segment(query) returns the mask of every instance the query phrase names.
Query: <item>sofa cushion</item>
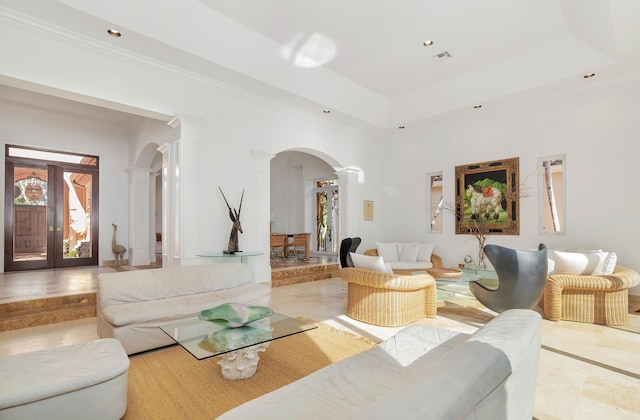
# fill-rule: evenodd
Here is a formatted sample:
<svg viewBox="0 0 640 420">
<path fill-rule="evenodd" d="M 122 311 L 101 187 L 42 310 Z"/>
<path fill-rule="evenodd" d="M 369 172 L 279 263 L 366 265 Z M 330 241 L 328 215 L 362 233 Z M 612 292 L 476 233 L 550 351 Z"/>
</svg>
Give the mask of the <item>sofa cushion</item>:
<svg viewBox="0 0 640 420">
<path fill-rule="evenodd" d="M 425 270 L 428 268 L 432 268 L 433 266 L 432 262 L 421 261 L 411 262 L 402 261 L 393 262 L 389 263 L 392 269 L 409 270 L 407 269 Z"/>
<path fill-rule="evenodd" d="M 378 242 L 376 244 L 379 257 L 380 256 L 387 262 L 394 262 L 399 260 L 398 247 L 396 242 L 390 243 L 382 243 Z"/>
<path fill-rule="evenodd" d="M 366 269 L 383 272 L 388 272 L 387 267 L 382 256 L 370 256 L 359 254 L 354 253 L 350 253 L 354 266 L 354 267 Z"/>
<path fill-rule="evenodd" d="M 229 262 L 231 263 L 191 266 L 183 266 L 159 269 L 140 270 L 112 273 L 103 273 L 99 275 L 98 286 L 98 294 L 102 307 L 132 302 L 162 299 L 169 297 L 188 295 L 218 290 L 222 290 L 240 286 L 252 282 L 252 274 L 250 269 L 246 264 Z"/>
<path fill-rule="evenodd" d="M 0 383 L 0 409 L 22 405 L 50 398 L 80 390 L 108 381 L 126 373 L 129 367 L 129 361 L 121 345 L 117 340 L 110 338 L 105 338 L 82 343 L 12 355 L 0 359 L 0 367 L 3 379 Z"/>
<path fill-rule="evenodd" d="M 431 259 L 432 254 L 435 246 L 435 244 L 431 243 L 419 243 L 418 242 L 419 250 L 417 257 L 417 261 L 425 261 L 429 262 Z"/>
<path fill-rule="evenodd" d="M 418 254 L 420 250 L 419 245 L 414 243 L 410 243 L 408 244 L 402 244 L 399 251 L 399 261 L 408 262 L 413 262 L 417 261 Z"/>
<path fill-rule="evenodd" d="M 178 319 L 194 317 L 201 311 L 225 303 L 238 301 L 244 303 L 255 301 L 269 295 L 270 288 L 264 284 L 256 283 L 250 283 L 239 287 L 228 289 L 183 296 L 177 296 L 161 299 L 126 303 L 104 307 L 102 311 L 103 318 L 110 324 L 116 327 L 151 322 L 168 322 Z"/>
<path fill-rule="evenodd" d="M 617 261 L 617 255 L 613 252 L 598 251 L 576 252 L 557 251 L 553 251 L 555 267 L 554 272 L 560 274 L 585 275 L 597 275 L 612 274 Z"/>
</svg>

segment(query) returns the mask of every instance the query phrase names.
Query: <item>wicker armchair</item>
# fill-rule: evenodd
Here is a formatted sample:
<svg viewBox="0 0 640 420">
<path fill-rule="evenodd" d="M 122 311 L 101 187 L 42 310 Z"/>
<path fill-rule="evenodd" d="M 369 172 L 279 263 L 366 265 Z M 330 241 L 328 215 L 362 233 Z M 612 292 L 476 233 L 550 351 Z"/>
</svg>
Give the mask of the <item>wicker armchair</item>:
<svg viewBox="0 0 640 420">
<path fill-rule="evenodd" d="M 613 274 L 609 275 L 581 275 L 555 274 L 548 277 L 544 291 L 544 313 L 546 318 L 553 321 L 566 320 L 608 325 L 623 325 L 628 323 L 628 289 L 640 283 L 640 275 L 632 269 L 617 265 Z"/>
<path fill-rule="evenodd" d="M 356 320 L 375 325 L 386 326 L 402 326 L 426 317 L 435 319 L 437 308 L 437 295 L 435 278 L 427 274 L 421 274 L 408 276 L 393 274 L 358 268 L 349 267 L 341 269 L 341 276 L 348 284 L 348 300 L 347 315 Z"/>
<path fill-rule="evenodd" d="M 407 275 L 411 275 L 411 273 L 418 271 L 426 271 L 427 267 L 421 268 L 417 267 L 412 269 L 393 269 L 394 274 Z M 431 262 L 433 266 L 430 268 L 442 268 L 442 258 L 435 254 L 431 254 Z M 364 255 L 373 256 L 378 256 L 378 252 L 376 248 L 370 249 L 364 251 Z"/>
</svg>

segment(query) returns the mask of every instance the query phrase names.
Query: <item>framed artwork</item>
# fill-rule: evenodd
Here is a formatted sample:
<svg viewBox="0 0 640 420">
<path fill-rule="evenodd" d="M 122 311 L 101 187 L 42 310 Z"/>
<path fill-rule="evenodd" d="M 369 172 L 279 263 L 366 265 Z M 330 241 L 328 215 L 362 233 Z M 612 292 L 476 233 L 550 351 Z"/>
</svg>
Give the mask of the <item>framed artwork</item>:
<svg viewBox="0 0 640 420">
<path fill-rule="evenodd" d="M 363 209 L 363 219 L 366 220 L 373 220 L 374 216 L 374 202 L 372 201 L 364 200 Z"/>
<path fill-rule="evenodd" d="M 519 235 L 519 157 L 500 160 L 457 166 L 455 170 L 456 184 L 456 201 L 455 206 L 456 228 L 456 234 L 467 234 L 475 232 L 490 234 Z"/>
</svg>

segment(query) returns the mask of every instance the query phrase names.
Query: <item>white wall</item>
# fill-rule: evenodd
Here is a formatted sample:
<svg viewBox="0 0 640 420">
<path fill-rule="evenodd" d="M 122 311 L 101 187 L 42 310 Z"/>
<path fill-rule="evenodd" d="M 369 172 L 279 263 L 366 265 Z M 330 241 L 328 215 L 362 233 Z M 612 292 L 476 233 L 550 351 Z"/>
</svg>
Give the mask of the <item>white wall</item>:
<svg viewBox="0 0 640 420">
<path fill-rule="evenodd" d="M 0 101 L 0 141 L 3 145 L 12 144 L 61 151 L 99 156 L 100 172 L 99 189 L 100 199 L 99 216 L 100 220 L 99 227 L 100 234 L 98 259 L 100 264 L 105 260 L 114 260 L 115 258 L 111 251 L 112 223 L 118 225 L 117 239 L 119 244 L 127 246 L 128 230 L 128 175 L 126 171 L 129 157 L 128 152 L 128 140 L 126 131 L 122 128 L 88 122 L 82 119 L 74 119 L 69 116 L 41 110 L 19 107 Z M 1 164 L 0 176 L 4 186 L 4 157 Z M 5 212 L 3 207 L 0 213 Z M 1 258 L 5 253 L 0 253 Z"/>
<path fill-rule="evenodd" d="M 377 158 L 377 151 L 369 146 L 376 139 L 358 132 L 350 128 L 324 121 L 324 119 L 300 114 L 277 107 L 269 107 L 235 98 L 211 94 L 210 100 L 213 104 L 221 101 L 226 105 L 208 117 L 212 123 L 205 128 L 200 146 L 203 184 L 201 199 L 201 249 L 220 251 L 226 247 L 231 225 L 225 204 L 217 188 L 221 185 L 231 205 L 237 208 L 243 187 L 245 192 L 241 218 L 244 232 L 239 239 L 240 248 L 246 250 L 259 250 L 265 253 L 263 262 L 268 265 L 269 245 L 268 238 L 271 202 L 257 203 L 255 197 L 259 194 L 255 189 L 253 151 L 257 150 L 274 155 L 284 150 L 304 148 L 321 156 L 330 156 L 340 166 L 358 166 L 372 171 Z M 290 166 L 276 163 L 275 182 L 289 183 Z M 280 219 L 280 210 L 276 216 L 282 225 L 274 226 L 275 230 L 299 229 L 299 222 L 296 216 L 295 226 L 290 226 L 288 217 Z M 354 187 L 358 194 L 363 194 L 375 184 L 361 184 Z M 268 235 L 256 235 L 261 229 L 263 224 Z M 358 220 L 352 220 L 353 229 L 358 229 Z M 307 175 L 303 168 L 301 180 L 313 175 Z M 287 196 L 283 201 L 290 202 L 291 197 Z"/>
<path fill-rule="evenodd" d="M 524 249 L 536 247 L 541 241 L 551 248 L 599 248 L 617 253 L 619 264 L 640 270 L 640 244 L 637 239 L 640 229 L 636 219 L 640 201 L 636 185 L 640 172 L 637 160 L 640 153 L 640 119 L 636 117 L 640 104 L 640 77 L 636 75 L 610 83 L 586 87 L 581 91 L 536 98 L 508 108 L 483 107 L 464 117 L 452 119 L 412 132 L 410 126 L 399 136 L 389 140 L 384 147 L 385 164 L 382 168 L 382 216 L 385 222 L 374 237 L 363 238 L 370 245 L 379 240 L 415 240 L 436 242 L 435 252 L 443 257 L 445 266 L 457 266 L 466 254 L 477 256 L 477 241 L 471 235 L 456 235 L 453 214 L 444 213 L 444 234 L 428 234 L 427 211 L 425 205 L 426 173 L 442 170 L 445 202 L 454 203 L 454 166 L 505 158 L 520 157 L 520 181 L 531 189 L 533 197 L 520 199 L 520 236 L 490 236 L 486 242 Z M 566 235 L 542 235 L 538 234 L 537 157 L 566 153 Z M 631 292 L 638 295 L 640 287 Z"/>
<path fill-rule="evenodd" d="M 176 136 L 183 148 L 181 176 L 187 176 L 180 194 L 181 204 L 188 214 L 182 213 L 179 239 L 187 251 L 183 256 L 194 259 L 196 252 L 226 249 L 231 225 L 224 202 L 216 187 L 222 186 L 232 206 L 238 207 L 241 191 L 246 189 L 241 218 L 244 230 L 239 242 L 242 249 L 266 252 L 258 263 L 268 268 L 268 246 L 269 204 L 255 201 L 263 192 L 256 190 L 256 151 L 274 155 L 283 150 L 306 148 L 318 154 L 331 157 L 342 167 L 358 167 L 367 173 L 369 182 L 351 186 L 354 203 L 375 197 L 375 168 L 378 162 L 376 149 L 370 146 L 378 139 L 349 127 L 335 123 L 319 109 L 317 117 L 227 87 L 217 82 L 192 74 L 182 74 L 178 69 L 166 67 L 104 45 L 76 40 L 71 44 L 42 32 L 0 22 L 0 49 L 13 60 L 0 60 L 0 74 L 9 80 L 53 90 L 66 97 L 146 114 L 186 117 L 202 122 L 200 133 L 185 140 Z M 127 192 L 127 165 L 138 161 L 138 156 L 127 156 L 127 147 L 122 150 L 112 143 L 107 149 L 121 159 L 115 167 L 108 159 L 104 164 L 104 178 L 112 181 L 101 190 L 109 195 L 100 202 L 111 207 L 101 212 L 101 220 L 127 218 L 127 201 L 117 199 L 117 192 Z M 361 220 L 345 217 L 350 223 L 348 231 L 359 232 Z M 131 148 L 132 154 L 145 149 L 145 145 L 137 143 Z M 84 143 L 85 148 L 94 150 L 93 144 Z M 264 225 L 267 234 L 260 234 Z M 118 224 L 126 226 L 126 221 Z"/>
</svg>

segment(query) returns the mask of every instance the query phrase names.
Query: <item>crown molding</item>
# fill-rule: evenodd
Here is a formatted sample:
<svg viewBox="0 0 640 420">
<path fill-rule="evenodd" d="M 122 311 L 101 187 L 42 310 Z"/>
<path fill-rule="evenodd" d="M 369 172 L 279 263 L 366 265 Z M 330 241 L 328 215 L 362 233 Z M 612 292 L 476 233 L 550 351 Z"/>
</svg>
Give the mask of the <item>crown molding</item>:
<svg viewBox="0 0 640 420">
<path fill-rule="evenodd" d="M 278 109 L 342 128 L 377 136 L 382 133 L 383 128 L 367 123 L 359 123 L 363 127 L 356 127 L 352 124 L 328 119 L 323 115 L 317 115 L 310 111 L 259 95 L 249 91 L 191 71 L 120 48 L 109 43 L 87 38 L 76 32 L 71 31 L 19 12 L 0 5 L 0 21 L 20 29 L 89 51 L 110 57 L 121 62 L 141 67 L 154 72 L 166 75 L 213 90 L 213 91 L 272 109 Z"/>
</svg>

